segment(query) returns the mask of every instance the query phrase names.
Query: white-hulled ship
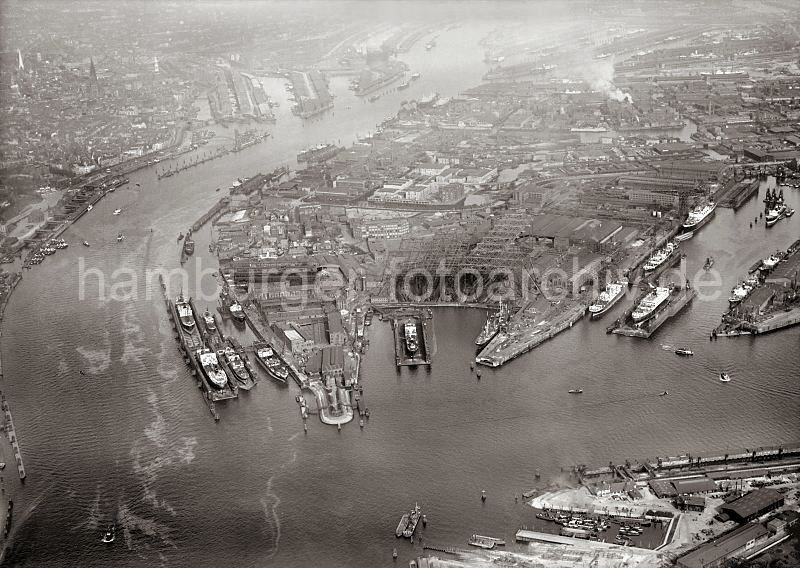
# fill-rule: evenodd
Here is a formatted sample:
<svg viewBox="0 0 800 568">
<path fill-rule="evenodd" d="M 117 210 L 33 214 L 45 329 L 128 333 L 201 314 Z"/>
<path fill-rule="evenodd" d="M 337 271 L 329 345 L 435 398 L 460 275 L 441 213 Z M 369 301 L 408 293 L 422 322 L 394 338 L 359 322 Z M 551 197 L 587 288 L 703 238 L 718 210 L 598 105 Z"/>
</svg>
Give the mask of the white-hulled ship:
<svg viewBox="0 0 800 568">
<path fill-rule="evenodd" d="M 779 256 L 774 255 L 770 255 L 770 256 L 762 261 L 761 270 L 768 271 L 774 269 L 778 264 L 781 260 Z"/>
<path fill-rule="evenodd" d="M 645 272 L 649 272 L 653 271 L 663 264 L 668 259 L 669 259 L 677 248 L 675 243 L 670 242 L 665 245 L 665 247 L 657 251 L 648 259 L 643 268 Z"/>
<path fill-rule="evenodd" d="M 670 295 L 670 289 L 666 287 L 657 287 L 641 300 L 631 314 L 633 321 L 637 323 L 643 322 L 655 315 L 656 311 L 667 301 Z"/>
<path fill-rule="evenodd" d="M 682 225 L 684 231 L 693 231 L 698 229 L 711 219 L 717 206 L 715 202 L 711 201 L 705 205 L 696 207 L 690 211 L 685 222 Z"/>
<path fill-rule="evenodd" d="M 625 284 L 621 282 L 614 282 L 608 284 L 593 303 L 588 308 L 592 318 L 598 318 L 609 309 L 624 296 L 625 290 Z"/>
<path fill-rule="evenodd" d="M 227 375 L 221 367 L 218 360 L 216 353 L 206 348 L 197 351 L 196 356 L 204 375 L 212 386 L 219 389 L 225 388 L 227 384 Z"/>
<path fill-rule="evenodd" d="M 416 354 L 419 348 L 418 333 L 416 322 L 407 322 L 404 326 L 404 334 L 407 351 L 411 354 Z"/>
<path fill-rule="evenodd" d="M 775 207 L 770 209 L 769 209 L 765 216 L 766 224 L 767 227 L 770 227 L 774 225 L 784 216 L 786 212 L 786 208 L 784 204 L 780 204 Z"/>
<path fill-rule="evenodd" d="M 175 303 L 176 311 L 181 325 L 186 329 L 191 331 L 195 326 L 193 311 L 188 301 L 180 294 Z"/>
</svg>

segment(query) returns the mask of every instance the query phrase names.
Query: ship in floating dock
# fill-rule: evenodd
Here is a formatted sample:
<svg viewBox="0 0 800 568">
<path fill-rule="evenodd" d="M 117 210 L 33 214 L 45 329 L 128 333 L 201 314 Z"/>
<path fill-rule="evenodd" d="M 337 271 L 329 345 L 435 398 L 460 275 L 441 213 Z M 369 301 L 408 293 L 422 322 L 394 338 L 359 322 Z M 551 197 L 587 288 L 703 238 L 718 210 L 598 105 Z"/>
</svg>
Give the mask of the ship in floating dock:
<svg viewBox="0 0 800 568">
<path fill-rule="evenodd" d="M 187 330 L 192 331 L 195 326 L 195 321 L 192 309 L 188 300 L 184 298 L 182 294 L 176 299 L 175 306 L 180 324 Z"/>
<path fill-rule="evenodd" d="M 242 357 L 236 351 L 229 343 L 217 352 L 218 357 L 222 362 L 224 367 L 228 372 L 232 380 L 231 382 L 237 386 L 244 386 L 251 387 L 255 382 L 251 373 Z"/>
<path fill-rule="evenodd" d="M 635 323 L 641 323 L 654 316 L 659 307 L 670 298 L 670 289 L 667 287 L 657 287 L 643 298 L 632 312 L 631 317 Z"/>
<path fill-rule="evenodd" d="M 411 355 L 415 355 L 419 349 L 418 332 L 416 322 L 407 322 L 404 326 L 404 335 L 407 352 Z"/>
<path fill-rule="evenodd" d="M 227 384 L 227 375 L 220 366 L 216 353 L 209 349 L 205 348 L 197 351 L 196 356 L 198 362 L 204 375 L 211 386 L 220 389 L 224 388 Z"/>
</svg>

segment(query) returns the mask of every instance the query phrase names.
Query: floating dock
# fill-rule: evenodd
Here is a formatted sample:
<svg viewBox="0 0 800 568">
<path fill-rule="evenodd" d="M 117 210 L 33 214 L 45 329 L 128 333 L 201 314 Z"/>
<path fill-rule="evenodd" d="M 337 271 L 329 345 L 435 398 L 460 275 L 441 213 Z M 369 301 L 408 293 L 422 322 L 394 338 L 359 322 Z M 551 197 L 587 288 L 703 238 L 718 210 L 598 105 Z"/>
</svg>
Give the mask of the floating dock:
<svg viewBox="0 0 800 568">
<path fill-rule="evenodd" d="M 13 448 L 15 460 L 20 480 L 24 482 L 26 474 L 20 448 L 17 437 L 10 408 L 4 394 L 0 392 L 0 407 L 3 410 L 5 419 L 5 432 Z"/>
<path fill-rule="evenodd" d="M 658 313 L 651 319 L 639 324 L 635 324 L 631 321 L 630 317 L 633 307 L 629 308 L 622 317 L 609 328 L 612 333 L 629 337 L 648 338 L 667 320 L 679 313 L 681 309 L 689 303 L 696 294 L 696 292 L 693 288 L 685 287 L 673 291 L 666 305 L 660 309 Z M 641 298 L 638 298 L 634 304 L 635 308 Z"/>
<path fill-rule="evenodd" d="M 418 316 L 408 315 L 410 316 L 396 317 L 392 319 L 392 326 L 394 335 L 395 358 L 397 367 L 406 366 L 431 365 L 432 361 L 431 352 L 430 335 L 428 332 L 428 322 L 430 321 Z M 406 345 L 405 332 L 405 326 L 412 323 L 417 329 L 418 347 L 414 353 L 410 353 Z"/>
</svg>

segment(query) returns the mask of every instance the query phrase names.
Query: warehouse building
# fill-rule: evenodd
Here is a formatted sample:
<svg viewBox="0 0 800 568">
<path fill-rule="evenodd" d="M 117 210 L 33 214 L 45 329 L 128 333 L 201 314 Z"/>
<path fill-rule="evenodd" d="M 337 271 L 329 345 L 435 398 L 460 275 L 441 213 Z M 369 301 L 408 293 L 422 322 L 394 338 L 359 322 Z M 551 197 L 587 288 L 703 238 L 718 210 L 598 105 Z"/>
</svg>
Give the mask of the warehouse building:
<svg viewBox="0 0 800 568">
<path fill-rule="evenodd" d="M 722 566 L 731 558 L 748 556 L 756 547 L 768 540 L 771 534 L 764 525 L 757 523 L 745 525 L 706 543 L 691 551 L 676 561 L 677 568 L 716 568 Z"/>
<path fill-rule="evenodd" d="M 767 513 L 780 507 L 784 504 L 784 496 L 776 490 L 768 488 L 762 488 L 750 492 L 735 500 L 720 507 L 720 511 L 726 514 L 733 520 L 742 523 L 755 519 Z"/>
</svg>

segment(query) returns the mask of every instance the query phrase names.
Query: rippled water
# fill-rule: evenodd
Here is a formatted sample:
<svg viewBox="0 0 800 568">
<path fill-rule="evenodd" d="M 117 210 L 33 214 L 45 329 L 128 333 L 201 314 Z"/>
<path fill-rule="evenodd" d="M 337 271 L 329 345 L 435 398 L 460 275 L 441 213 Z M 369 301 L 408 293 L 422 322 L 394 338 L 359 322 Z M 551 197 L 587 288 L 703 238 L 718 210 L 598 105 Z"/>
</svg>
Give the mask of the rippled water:
<svg viewBox="0 0 800 568">
<path fill-rule="evenodd" d="M 791 441 L 798 435 L 798 328 L 759 338 L 707 340 L 727 301 L 694 302 L 647 342 L 605 334 L 607 323 L 586 320 L 527 355 L 476 380 L 468 369 L 483 313 L 456 309 L 436 310 L 434 322 L 438 346 L 432 370 L 394 370 L 390 327 L 375 319 L 362 374 L 372 418 L 362 431 L 354 422 L 340 432 L 312 421 L 306 435 L 293 400 L 297 389 L 266 382 L 221 407 L 222 421 L 214 423 L 177 349 L 156 284 L 143 273 L 150 267 L 176 268 L 179 250 L 174 237 L 218 199 L 215 187 L 226 187 L 236 177 L 272 169 L 312 143 L 363 134 L 395 109 L 399 100 L 416 96 L 410 89 L 368 105 L 340 91 L 335 114 L 302 127 L 283 103 L 273 140 L 158 182 L 152 169 L 133 174 L 129 185 L 109 196 L 64 235 L 73 245 L 26 274 L 7 308 L 3 339 L 4 373 L 29 476 L 25 491 L 28 508 L 10 558 L 14 564 L 36 566 L 216 566 L 234 561 L 236 566 L 391 566 L 391 549 L 398 545 L 402 561 L 415 553 L 407 541 L 397 542 L 393 531 L 402 512 L 419 500 L 429 519 L 424 542 L 462 545 L 473 531 L 511 538 L 518 525 L 530 519 L 530 512 L 512 496 L 534 486 L 534 469 L 548 479 L 565 466 L 685 451 L 713 450 Z M 691 271 L 699 270 L 706 256 L 715 255 L 726 293 L 757 258 L 788 245 L 798 234 L 798 217 L 783 221 L 771 229 L 747 227 L 761 206 L 755 198 L 738 212 L 718 210 L 715 219 L 683 247 Z M 419 46 L 406 57 L 424 76 L 412 89 L 452 94 L 479 81 L 482 54 L 463 28 L 440 36 L 433 53 Z M 84 302 L 76 291 L 81 260 L 106 274 L 106 286 L 125 281 L 112 272 L 123 265 L 135 269 L 139 298 L 131 301 L 97 300 L 97 281 L 88 277 Z M 208 228 L 197 235 L 197 253 L 186 266 L 214 266 L 207 252 Z M 119 519 L 119 538 L 111 547 L 99 543 L 99 532 L 115 513 Z M 678 358 L 663 345 L 688 345 L 697 352 L 694 358 Z M 735 378 L 724 386 L 715 377 L 722 366 Z M 577 384 L 586 390 L 580 398 L 565 393 Z M 791 205 L 800 207 L 800 192 L 786 194 Z M 120 230 L 129 237 L 121 244 L 114 238 Z M 125 210 L 119 218 L 110 215 L 117 206 Z M 489 497 L 484 505 L 478 497 L 483 488 Z M 92 248 L 76 246 L 86 238 Z"/>
</svg>

